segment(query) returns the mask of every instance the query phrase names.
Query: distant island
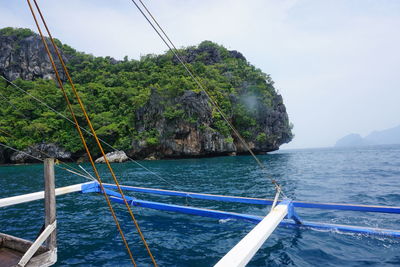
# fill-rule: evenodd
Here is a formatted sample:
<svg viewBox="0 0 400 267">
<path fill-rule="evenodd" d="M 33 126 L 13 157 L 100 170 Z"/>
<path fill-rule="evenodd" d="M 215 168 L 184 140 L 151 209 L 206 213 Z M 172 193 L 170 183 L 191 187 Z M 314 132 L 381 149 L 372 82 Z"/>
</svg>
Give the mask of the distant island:
<svg viewBox="0 0 400 267">
<path fill-rule="evenodd" d="M 400 124 L 399 126 L 392 128 L 380 131 L 375 131 L 363 138 L 358 134 L 350 134 L 343 137 L 336 142 L 335 147 L 345 147 L 375 145 L 398 144 L 400 144 Z"/>
<path fill-rule="evenodd" d="M 101 138 L 133 159 L 150 159 L 200 157 L 243 154 L 248 152 L 215 108 L 210 104 L 207 96 L 187 74 L 172 52 L 159 55 L 147 55 L 138 60 L 127 59 L 117 60 L 111 57 L 98 57 L 78 51 L 55 39 L 69 68 L 70 73 L 85 104 L 94 127 Z M 15 85 L 40 99 L 69 118 L 68 110 L 60 90 L 54 82 L 54 74 L 40 37 L 29 29 L 9 28 L 0 29 L 0 76 L 0 92 L 2 96 L 0 108 L 0 143 L 23 151 L 23 154 L 0 146 L 0 163 L 23 163 L 37 161 L 31 157 L 43 158 L 45 153 L 66 161 L 76 161 L 85 160 L 86 156 L 74 126 L 15 87 Z M 248 62 L 240 52 L 228 49 L 210 41 L 203 41 L 199 45 L 182 48 L 178 52 L 191 69 L 198 75 L 212 97 L 216 99 L 229 120 L 246 140 L 256 154 L 277 150 L 281 144 L 290 142 L 293 136 L 283 99 L 276 91 L 271 77 Z M 93 139 L 89 138 L 89 145 L 95 147 Z M 78 113 L 78 120 L 83 120 L 82 114 Z M 61 72 L 61 79 L 65 80 L 65 74 Z M 95 151 L 95 156 L 99 156 L 99 151 Z M 107 147 L 107 152 L 113 151 Z"/>
</svg>

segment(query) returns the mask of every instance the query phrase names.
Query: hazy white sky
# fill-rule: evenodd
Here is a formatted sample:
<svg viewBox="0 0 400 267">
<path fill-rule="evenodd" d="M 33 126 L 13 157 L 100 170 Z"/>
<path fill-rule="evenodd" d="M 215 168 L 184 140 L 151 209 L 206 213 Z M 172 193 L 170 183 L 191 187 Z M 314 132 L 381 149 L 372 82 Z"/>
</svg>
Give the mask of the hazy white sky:
<svg viewBox="0 0 400 267">
<path fill-rule="evenodd" d="M 320 147 L 333 145 L 337 139 L 349 133 L 358 133 L 365 135 L 372 131 L 393 127 L 400 124 L 400 1 L 394 0 L 215 0 L 163 0 L 153 1 L 143 0 L 153 12 L 177 46 L 185 46 L 197 44 L 204 40 L 210 40 L 243 53 L 250 62 L 272 76 L 276 87 L 283 96 L 291 121 L 294 125 L 295 139 L 284 148 Z M 78 50 L 100 56 L 112 56 L 121 60 L 125 55 L 136 59 L 145 54 L 165 52 L 166 48 L 129 0 L 68 0 L 48 1 L 38 0 L 47 19 L 54 36 Z M 0 27 L 10 26 L 35 28 L 26 1 L 0 0 Z"/>
</svg>

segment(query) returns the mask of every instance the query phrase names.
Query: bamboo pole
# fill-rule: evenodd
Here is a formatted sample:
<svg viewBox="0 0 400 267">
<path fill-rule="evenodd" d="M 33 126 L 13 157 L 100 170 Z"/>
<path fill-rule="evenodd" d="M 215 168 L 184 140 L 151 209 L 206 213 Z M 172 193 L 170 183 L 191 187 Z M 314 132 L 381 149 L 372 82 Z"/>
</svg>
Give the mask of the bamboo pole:
<svg viewBox="0 0 400 267">
<path fill-rule="evenodd" d="M 234 247 L 213 267 L 241 267 L 245 266 L 249 262 L 259 249 L 264 243 L 288 213 L 288 205 L 283 204 L 279 204 L 250 232 Z"/>
<path fill-rule="evenodd" d="M 0 208 L 19 204 L 33 201 L 41 199 L 44 199 L 44 190 L 39 192 L 32 193 L 5 198 L 0 199 Z M 85 183 L 81 183 L 55 189 L 55 195 L 57 196 L 75 192 L 79 192 L 82 190 L 82 186 L 94 183 L 92 182 L 89 182 Z"/>
</svg>

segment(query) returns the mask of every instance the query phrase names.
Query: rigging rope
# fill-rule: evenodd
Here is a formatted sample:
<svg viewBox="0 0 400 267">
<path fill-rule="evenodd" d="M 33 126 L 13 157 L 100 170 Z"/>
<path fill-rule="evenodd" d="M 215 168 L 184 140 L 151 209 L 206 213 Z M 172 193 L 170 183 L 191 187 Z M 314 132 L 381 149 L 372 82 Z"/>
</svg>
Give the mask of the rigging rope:
<svg viewBox="0 0 400 267">
<path fill-rule="evenodd" d="M 86 141 L 83 135 L 76 117 L 71 104 L 64 88 L 58 71 L 53 59 L 46 41 L 44 37 L 32 6 L 29 0 L 27 0 L 29 7 L 40 35 L 43 43 L 45 47 L 46 52 L 48 55 L 55 73 L 57 81 L 62 91 L 70 112 L 72 116 L 83 145 L 88 156 L 95 173 L 100 185 L 102 191 L 113 218 L 126 248 L 132 263 L 135 266 L 137 266 L 129 246 L 119 222 L 117 218 L 108 196 L 105 192 L 101 179 L 97 170 L 90 152 L 86 143 Z M 36 7 L 37 5 L 35 0 Z"/>
<path fill-rule="evenodd" d="M 51 34 L 44 18 L 38 5 L 36 0 L 34 0 L 35 5 L 37 9 L 48 34 L 54 49 L 57 55 L 70 84 L 73 92 L 75 96 L 84 115 L 88 125 L 99 148 L 107 166 L 118 189 L 119 193 L 120 193 L 128 211 L 133 221 L 139 235 L 152 261 L 154 266 L 158 266 L 152 254 L 143 234 L 127 200 L 126 199 L 108 159 L 106 156 L 103 148 L 92 125 L 91 121 L 88 115 L 81 99 L 69 74 L 69 72 L 62 58 L 58 48 L 54 41 L 54 40 Z M 91 160 L 94 166 L 93 158 Z M 77 126 L 79 124 L 76 122 Z M 80 134 L 82 134 L 80 130 Z"/>
<path fill-rule="evenodd" d="M 71 78 L 57 46 L 54 41 L 43 15 L 38 5 L 36 0 L 34 0 L 35 5 L 38 12 L 44 25 L 48 35 L 66 76 L 71 86 L 74 95 L 79 104 L 79 105 L 89 127 L 104 159 L 115 183 L 135 226 L 140 237 L 151 259 L 154 266 L 158 266 L 153 256 L 135 217 L 127 200 L 126 199 L 113 170 L 106 156 L 103 148 L 92 125 L 82 101 Z M 109 199 L 102 185 L 101 179 L 87 145 L 81 130 L 78 126 L 79 124 L 73 112 L 71 104 L 68 100 L 67 102 L 72 116 L 73 116 L 75 124 L 84 145 L 97 178 L 106 198 L 109 202 Z M 30 3 L 30 0 L 27 0 L 44 44 L 45 44 L 47 54 L 52 62 L 53 68 L 56 74 L 59 85 L 63 88 L 62 82 L 59 75 L 53 59 L 44 37 L 41 31 L 34 12 Z M 129 246 L 126 240 L 123 240 L 126 246 L 132 262 L 136 267 L 136 264 L 131 253 Z M 117 218 L 116 218 L 112 208 L 111 203 L 108 204 L 112 212 L 116 222 L 119 225 Z M 63 89 L 63 93 L 67 100 L 68 97 Z M 123 236 L 122 228 L 120 230 L 121 236 Z"/>
<path fill-rule="evenodd" d="M 140 0 L 139 0 L 141 4 L 157 26 L 161 30 L 157 30 L 156 26 L 151 22 L 149 18 L 140 7 L 135 0 L 130 0 L 136 7 L 161 39 L 182 65 L 186 71 L 194 81 L 206 95 L 210 101 L 221 115 L 224 120 L 235 134 L 251 155 L 262 170 L 266 170 L 265 166 L 256 156 L 248 144 L 233 125 L 228 119 L 220 107 L 217 102 L 208 91 L 199 78 L 190 70 L 188 65 L 179 55 L 179 51 L 155 18 L 144 3 Z M 276 180 L 272 178 L 267 176 L 275 186 L 277 192 L 279 192 L 284 195 L 282 191 L 281 187 Z M 163 33 L 161 35 L 160 31 Z M 165 37 L 164 39 L 163 34 Z"/>
</svg>

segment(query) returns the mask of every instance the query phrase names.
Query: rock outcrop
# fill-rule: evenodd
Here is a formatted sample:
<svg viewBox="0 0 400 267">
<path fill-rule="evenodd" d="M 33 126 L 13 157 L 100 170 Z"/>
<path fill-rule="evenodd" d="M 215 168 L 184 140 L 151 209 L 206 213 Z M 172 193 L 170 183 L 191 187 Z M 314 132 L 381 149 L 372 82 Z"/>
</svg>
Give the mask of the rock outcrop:
<svg viewBox="0 0 400 267">
<path fill-rule="evenodd" d="M 141 133 L 147 132 L 150 130 L 156 130 L 158 136 L 159 136 L 157 144 L 146 142 L 146 139 L 138 140 L 134 140 L 132 144 L 132 149 L 128 151 L 129 155 L 136 158 L 146 158 L 150 156 L 157 158 L 169 158 L 192 157 L 219 155 L 225 155 L 236 151 L 236 147 L 232 139 L 227 138 L 210 127 L 213 121 L 211 116 L 212 110 L 205 93 L 196 93 L 192 91 L 187 91 L 180 97 L 174 98 L 174 105 L 180 104 L 185 114 L 191 116 L 196 115 L 197 121 L 188 121 L 181 117 L 177 118 L 169 119 L 164 116 L 165 109 L 158 104 L 164 99 L 153 89 L 150 101 L 136 113 L 137 123 L 135 128 Z"/>
<path fill-rule="evenodd" d="M 16 152 L 12 153 L 10 159 L 11 163 L 36 163 L 41 161 L 37 159 L 42 160 L 49 157 L 54 158 L 65 161 L 71 161 L 72 157 L 72 154 L 64 149 L 58 145 L 53 143 L 40 143 L 42 144 L 37 144 L 27 148 L 21 152 Z"/>
<path fill-rule="evenodd" d="M 26 80 L 33 80 L 38 78 L 49 79 L 55 79 L 55 75 L 52 66 L 45 49 L 40 36 L 33 33 L 29 34 L 29 30 L 25 29 L 20 29 L 20 31 L 27 31 L 24 35 L 15 35 L 0 34 L 0 74 L 10 80 L 14 80 L 18 78 Z M 57 57 L 49 40 L 47 38 L 48 45 L 54 59 L 58 58 Z M 68 58 L 62 53 L 64 61 L 68 62 Z M 61 77 L 64 81 L 65 77 L 63 72 L 60 72 Z M 58 60 L 56 60 L 56 65 L 59 66 Z"/>
<path fill-rule="evenodd" d="M 183 95 L 173 100 L 172 106 L 180 106 L 183 111 L 180 117 L 170 119 L 165 116 L 165 109 L 159 103 L 166 100 L 153 89 L 149 102 L 136 112 L 136 123 L 135 128 L 140 133 L 147 133 L 152 130 L 156 132 L 157 142 L 144 138 L 133 140 L 132 149 L 126 152 L 131 157 L 140 159 L 149 157 L 162 158 L 177 158 L 245 154 L 249 152 L 239 139 L 234 134 L 226 136 L 215 130 L 212 108 L 205 93 L 201 92 L 186 91 Z M 287 124 L 287 114 L 281 96 L 277 95 L 273 100 L 272 108 L 268 108 L 262 101 L 254 100 L 254 113 L 256 124 L 247 131 L 252 134 L 245 139 L 255 153 L 262 153 L 277 150 L 282 143 L 289 142 L 292 136 Z M 238 104 L 246 101 L 233 97 L 233 102 Z M 195 120 L 187 118 L 196 118 Z"/>
<path fill-rule="evenodd" d="M 2 147 L 0 147 L 0 164 L 4 164 L 6 161 L 6 159 L 4 153 L 4 148 Z"/>
<path fill-rule="evenodd" d="M 219 63 L 223 60 L 223 55 L 221 55 L 221 51 L 217 49 L 216 50 L 211 41 L 205 41 L 198 47 L 190 47 L 184 50 L 181 54 L 181 58 L 184 62 L 188 63 L 192 63 L 196 61 L 200 61 L 205 64 L 208 65 Z M 242 53 L 235 50 L 228 51 L 230 57 L 242 60 L 246 60 Z M 175 56 L 172 61 L 176 64 L 180 64 L 180 62 Z"/>
<path fill-rule="evenodd" d="M 114 152 L 107 153 L 106 156 L 109 162 L 112 163 L 119 163 L 124 162 L 128 160 L 128 158 L 124 151 L 112 151 Z M 95 160 L 95 163 L 105 163 L 105 161 L 103 157 L 99 157 L 99 158 Z"/>
</svg>

